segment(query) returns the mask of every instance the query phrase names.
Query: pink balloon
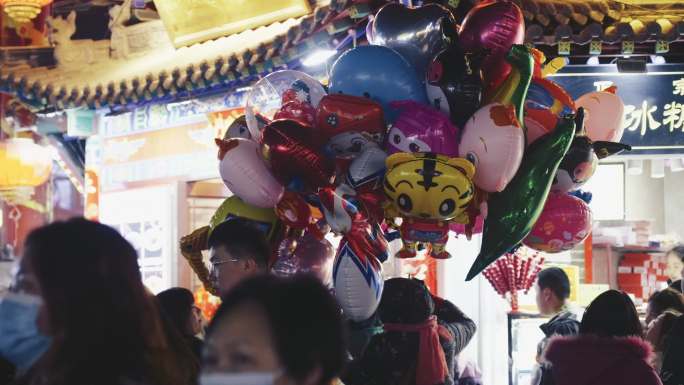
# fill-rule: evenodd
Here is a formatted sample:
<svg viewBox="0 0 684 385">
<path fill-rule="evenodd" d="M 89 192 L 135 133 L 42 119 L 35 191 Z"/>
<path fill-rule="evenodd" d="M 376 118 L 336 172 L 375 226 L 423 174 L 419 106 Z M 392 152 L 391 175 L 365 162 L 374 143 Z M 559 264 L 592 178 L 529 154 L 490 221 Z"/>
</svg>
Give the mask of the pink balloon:
<svg viewBox="0 0 684 385">
<path fill-rule="evenodd" d="M 571 249 L 584 241 L 591 231 L 592 227 L 592 212 L 584 201 L 574 196 L 563 193 L 556 192 L 550 194 L 546 202 L 542 213 L 528 236 L 523 242 L 528 247 L 541 251 L 551 253 L 557 253 Z"/>
<path fill-rule="evenodd" d="M 475 164 L 476 170 L 474 181 L 479 188 L 488 192 L 499 192 L 503 190 L 516 173 L 522 160 L 525 143 L 525 135 L 515 116 L 515 108 L 498 103 L 492 103 L 479 109 L 466 124 L 459 148 L 459 156 L 467 159 Z"/>
<path fill-rule="evenodd" d="M 623 122 L 624 104 L 620 97 L 615 94 L 615 88 L 611 88 L 607 90 L 587 93 L 578 98 L 575 103 L 578 108 L 583 106 L 585 115 L 584 122 L 588 137 L 593 141 L 598 141 L 619 142 L 624 132 Z"/>
<path fill-rule="evenodd" d="M 400 152 L 432 152 L 448 156 L 456 156 L 458 152 L 458 128 L 454 126 L 446 115 L 431 107 L 410 100 L 391 102 L 390 106 L 400 111 L 400 115 L 393 124 L 389 134 L 387 148 L 389 154 Z"/>
<path fill-rule="evenodd" d="M 217 139 L 216 142 L 219 147 L 219 169 L 221 177 L 228 189 L 247 203 L 259 207 L 268 208 L 276 205 L 284 193 L 284 187 L 274 178 L 261 157 L 259 144 L 251 140 L 240 138 L 236 138 L 228 140 Z"/>
<path fill-rule="evenodd" d="M 483 63 L 483 71 L 485 82 L 490 86 L 505 79 L 511 69 L 510 65 L 506 62 L 505 56 L 513 44 L 523 44 L 525 34 L 523 14 L 519 7 L 511 1 L 498 1 L 496 2 L 484 2 L 477 5 L 470 10 L 464 19 L 459 32 L 459 43 L 465 51 L 475 52 L 485 49 L 489 49 L 490 53 Z"/>
</svg>

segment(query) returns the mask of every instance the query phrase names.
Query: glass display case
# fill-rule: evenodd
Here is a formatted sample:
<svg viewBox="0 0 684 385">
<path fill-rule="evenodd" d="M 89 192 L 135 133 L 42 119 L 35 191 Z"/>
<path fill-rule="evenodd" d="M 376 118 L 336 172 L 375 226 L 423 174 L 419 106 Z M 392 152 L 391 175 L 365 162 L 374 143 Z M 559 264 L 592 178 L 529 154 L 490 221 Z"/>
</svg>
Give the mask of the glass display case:
<svg viewBox="0 0 684 385">
<path fill-rule="evenodd" d="M 508 344 L 509 366 L 509 385 L 530 385 L 535 370 L 537 349 L 538 343 L 544 338 L 544 334 L 539 327 L 550 319 L 536 314 L 516 313 L 508 313 Z"/>
</svg>

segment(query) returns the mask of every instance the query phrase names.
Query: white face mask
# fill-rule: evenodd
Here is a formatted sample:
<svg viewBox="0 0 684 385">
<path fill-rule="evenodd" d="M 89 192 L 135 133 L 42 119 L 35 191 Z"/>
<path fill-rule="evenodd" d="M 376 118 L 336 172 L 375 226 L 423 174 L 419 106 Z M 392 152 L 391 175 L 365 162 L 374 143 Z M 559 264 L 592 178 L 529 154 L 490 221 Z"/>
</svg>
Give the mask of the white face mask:
<svg viewBox="0 0 684 385">
<path fill-rule="evenodd" d="M 200 376 L 199 384 L 202 385 L 273 385 L 277 376 L 277 373 L 261 372 L 247 372 L 245 373 L 207 373 Z"/>
</svg>

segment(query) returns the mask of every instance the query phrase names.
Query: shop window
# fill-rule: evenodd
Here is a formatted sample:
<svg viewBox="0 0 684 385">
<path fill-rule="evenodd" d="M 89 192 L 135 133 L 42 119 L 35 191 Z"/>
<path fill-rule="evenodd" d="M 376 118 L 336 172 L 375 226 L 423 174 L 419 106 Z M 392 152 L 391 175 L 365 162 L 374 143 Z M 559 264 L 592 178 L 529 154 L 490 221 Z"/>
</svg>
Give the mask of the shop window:
<svg viewBox="0 0 684 385">
<path fill-rule="evenodd" d="M 625 220 L 625 167 L 623 163 L 609 163 L 599 165 L 594 175 L 586 184 L 582 189 L 592 193 L 592 199 L 590 206 L 595 221 L 608 220 Z"/>
</svg>

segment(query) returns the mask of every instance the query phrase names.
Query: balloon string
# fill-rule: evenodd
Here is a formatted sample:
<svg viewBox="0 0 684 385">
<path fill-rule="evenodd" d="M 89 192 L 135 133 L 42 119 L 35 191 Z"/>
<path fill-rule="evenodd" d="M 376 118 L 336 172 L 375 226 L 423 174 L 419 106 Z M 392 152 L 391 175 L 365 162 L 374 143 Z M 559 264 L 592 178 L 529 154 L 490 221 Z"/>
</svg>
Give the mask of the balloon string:
<svg viewBox="0 0 684 385">
<path fill-rule="evenodd" d="M 12 243 L 13 248 L 16 248 L 17 246 L 19 234 L 18 235 L 19 229 L 19 220 L 20 220 L 22 216 L 21 212 L 16 205 L 12 204 L 11 206 L 10 204 L 11 209 L 8 218 L 14 222 L 14 235 Z"/>
</svg>

